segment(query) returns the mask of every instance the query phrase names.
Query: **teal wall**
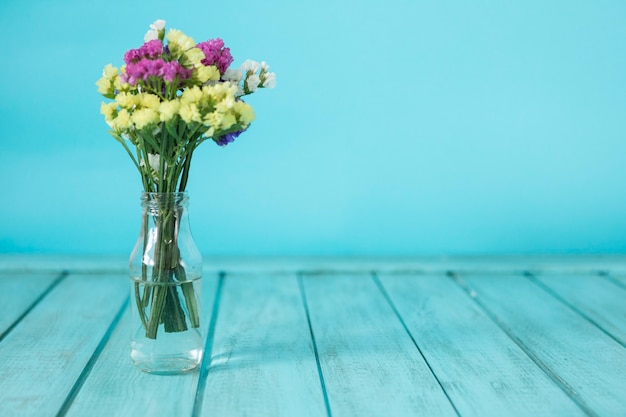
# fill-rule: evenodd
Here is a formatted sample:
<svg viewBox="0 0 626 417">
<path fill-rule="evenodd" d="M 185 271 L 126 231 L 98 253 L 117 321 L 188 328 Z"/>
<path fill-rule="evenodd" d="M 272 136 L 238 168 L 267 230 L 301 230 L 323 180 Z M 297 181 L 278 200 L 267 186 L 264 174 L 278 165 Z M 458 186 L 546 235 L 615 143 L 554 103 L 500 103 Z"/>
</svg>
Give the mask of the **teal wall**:
<svg viewBox="0 0 626 417">
<path fill-rule="evenodd" d="M 267 61 L 278 76 L 278 88 L 250 97 L 258 118 L 247 133 L 225 149 L 207 143 L 194 158 L 190 182 L 192 230 L 202 251 L 208 254 L 452 254 L 465 253 L 626 252 L 626 4 L 623 0 L 401 1 L 185 1 L 102 1 L 3 1 L 0 5 L 0 33 L 2 37 L 0 76 L 0 252 L 87 253 L 129 253 L 138 233 L 140 180 L 124 151 L 109 135 L 99 110 L 101 99 L 94 84 L 106 63 L 121 64 L 124 51 L 140 46 L 149 24 L 158 17 L 200 41 L 221 36 L 231 49 L 237 65 L 247 58 Z"/>
</svg>

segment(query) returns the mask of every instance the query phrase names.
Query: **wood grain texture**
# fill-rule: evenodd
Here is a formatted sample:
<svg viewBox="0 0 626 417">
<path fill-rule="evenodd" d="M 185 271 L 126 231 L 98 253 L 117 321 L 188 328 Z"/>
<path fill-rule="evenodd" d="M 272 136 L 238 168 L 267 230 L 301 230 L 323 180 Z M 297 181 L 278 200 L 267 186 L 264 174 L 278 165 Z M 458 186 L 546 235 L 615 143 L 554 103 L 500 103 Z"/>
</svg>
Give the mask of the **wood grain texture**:
<svg viewBox="0 0 626 417">
<path fill-rule="evenodd" d="M 444 273 L 450 270 L 460 272 L 502 272 L 506 273 L 527 271 L 538 272 L 594 272 L 603 271 L 615 273 L 626 274 L 626 255 L 532 255 L 464 256 L 455 256 L 204 256 L 204 273 L 228 272 L 233 273 L 256 273 L 261 272 L 267 274 L 284 273 L 291 274 L 303 271 L 320 273 L 329 272 L 365 272 L 375 270 L 381 272 L 399 272 Z M 25 254 L 0 254 L 0 271 L 13 272 L 60 272 L 67 270 L 77 273 L 111 273 L 126 274 L 128 269 L 128 255 L 109 256 Z"/>
<path fill-rule="evenodd" d="M 611 279 L 618 283 L 621 287 L 626 288 L 626 274 L 618 273 L 614 274 L 610 274 L 610 279 Z"/>
<path fill-rule="evenodd" d="M 2 335 L 22 316 L 37 302 L 39 298 L 45 294 L 53 283 L 60 278 L 60 274 L 54 273 L 2 273 L 0 276 L 0 305 L 2 309 L 2 314 L 0 314 L 0 339 L 2 339 Z"/>
<path fill-rule="evenodd" d="M 114 277 L 70 276 L 51 291 L 20 323 L 0 344 L 0 392 L 2 396 L 0 403 L 0 416 L 55 416 L 73 387 L 122 304 L 128 296 L 128 282 Z"/>
<path fill-rule="evenodd" d="M 83 386 L 68 410 L 67 417 L 106 417 L 110 416 L 121 417 L 156 416 L 191 416 L 198 383 L 198 372 L 179 375 L 153 375 L 142 372 L 135 368 L 130 359 L 130 312 L 126 311 L 125 315 L 112 334 L 100 357 Z M 212 311 L 217 281 L 216 274 L 202 277 L 202 325 L 206 332 Z M 134 307 L 131 303 L 130 308 Z"/>
<path fill-rule="evenodd" d="M 461 276 L 462 281 L 479 302 L 541 367 L 582 407 L 591 415 L 611 417 L 626 415 L 626 366 L 626 350 L 618 343 L 600 330 L 590 322 L 524 276 L 477 276 Z"/>
<path fill-rule="evenodd" d="M 369 275 L 356 274 L 348 275 L 305 276 L 303 280 L 312 326 L 328 396 L 331 412 L 334 417 L 349 416 L 405 416 L 422 415 L 434 417 L 439 416 L 457 416 L 455 411 L 401 323 Z"/>
<path fill-rule="evenodd" d="M 559 274 L 550 274 L 548 275 L 539 275 L 533 278 L 565 303 L 586 317 L 604 331 L 609 334 L 626 347 L 626 288 L 619 286 L 606 277 L 589 274 L 575 274 L 571 275 Z"/>
<path fill-rule="evenodd" d="M 505 416 L 535 417 L 570 416 L 585 416 L 584 412 L 487 316 L 461 288 L 445 275 L 383 275 L 379 277 L 383 286 L 437 377 L 460 413 L 464 417 Z"/>
<path fill-rule="evenodd" d="M 121 313 L 129 294 L 126 261 L 117 258 L 0 256 L 0 416 L 131 417 L 328 416 L 421 416 L 559 416 L 626 417 L 626 348 L 623 342 L 626 331 L 626 264 L 624 256 L 543 257 L 315 258 L 207 258 L 205 271 L 222 271 L 203 278 L 203 327 L 210 327 L 207 351 L 201 371 L 177 376 L 150 375 L 134 369 L 129 357 L 129 315 Z"/>
<path fill-rule="evenodd" d="M 326 412 L 305 314 L 295 276 L 276 276 L 260 274 L 248 276 L 225 276 L 213 342 L 213 350 L 202 403 L 201 416 L 221 416 L 287 417 L 325 416 Z"/>
</svg>

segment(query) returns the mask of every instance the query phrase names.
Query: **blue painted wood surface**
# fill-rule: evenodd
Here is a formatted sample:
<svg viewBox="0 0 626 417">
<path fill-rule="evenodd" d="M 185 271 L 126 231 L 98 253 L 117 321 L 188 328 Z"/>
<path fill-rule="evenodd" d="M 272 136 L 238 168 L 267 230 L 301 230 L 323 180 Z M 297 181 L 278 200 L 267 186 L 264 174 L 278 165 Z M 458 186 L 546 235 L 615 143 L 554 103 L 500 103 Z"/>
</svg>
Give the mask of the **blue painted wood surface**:
<svg viewBox="0 0 626 417">
<path fill-rule="evenodd" d="M 0 265 L 0 416 L 192 416 L 461 416 L 626 416 L 626 258 L 613 257 L 604 263 L 602 258 L 536 259 L 473 258 L 380 260 L 316 259 L 227 260 L 208 264 L 203 283 L 203 318 L 208 350 L 198 372 L 176 376 L 149 375 L 135 369 L 129 359 L 128 277 L 120 264 L 81 259 L 11 257 L 2 255 Z"/>
</svg>

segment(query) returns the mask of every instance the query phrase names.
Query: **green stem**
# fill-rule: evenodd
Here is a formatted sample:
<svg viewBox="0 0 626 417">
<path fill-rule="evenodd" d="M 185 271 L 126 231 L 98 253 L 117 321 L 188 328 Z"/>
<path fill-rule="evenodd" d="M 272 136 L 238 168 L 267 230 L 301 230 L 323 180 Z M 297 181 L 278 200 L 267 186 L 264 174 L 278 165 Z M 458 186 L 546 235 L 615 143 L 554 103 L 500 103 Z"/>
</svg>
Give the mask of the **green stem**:
<svg viewBox="0 0 626 417">
<path fill-rule="evenodd" d="M 127 153 L 130 157 L 133 163 L 140 173 L 141 173 L 140 165 L 132 153 L 130 149 L 127 144 L 126 144 L 124 139 L 116 134 L 113 134 L 113 136 L 124 148 Z"/>
<path fill-rule="evenodd" d="M 161 323 L 165 332 L 179 332 L 188 330 L 186 314 L 192 327 L 196 328 L 200 326 L 200 315 L 198 302 L 193 282 L 187 280 L 186 272 L 181 263 L 181 258 L 177 240 L 180 214 L 174 202 L 156 199 L 156 213 L 146 211 L 144 215 L 144 255 L 149 249 L 153 253 L 152 258 L 151 275 L 148 264 L 142 264 L 142 280 L 145 284 L 141 296 L 139 283 L 135 285 L 135 298 L 142 323 L 146 331 L 146 338 L 156 339 Z M 134 163 L 141 173 L 145 192 L 163 193 L 184 192 L 187 184 L 193 152 L 201 141 L 200 124 L 192 128 L 181 122 L 170 125 L 162 124 L 159 136 L 154 137 L 147 133 L 138 133 L 135 141 L 137 154 L 135 161 L 144 161 L 143 166 L 139 163 Z M 157 154 L 161 157 L 156 173 L 149 164 L 149 154 Z M 149 215 L 154 217 L 153 229 L 149 229 Z M 149 248 L 151 239 L 154 247 Z M 153 238 L 148 235 L 154 233 Z M 186 313 L 182 303 L 186 306 Z"/>
<path fill-rule="evenodd" d="M 153 266 L 152 281 L 154 285 L 152 292 L 152 302 L 149 317 L 146 324 L 146 337 L 156 339 L 159 325 L 163 323 L 165 332 L 178 332 L 187 330 L 185 315 L 178 293 L 177 287 L 174 283 L 174 277 L 180 274 L 180 270 L 184 270 L 180 263 L 180 256 L 177 239 L 178 224 L 177 219 L 179 215 L 176 208 L 171 207 L 172 202 L 165 202 L 163 206 L 159 208 L 159 214 L 156 220 L 157 237 L 154 252 L 155 265 Z M 192 326 L 197 327 L 199 321 L 197 304 L 190 307 L 190 300 L 193 296 L 195 304 L 195 297 L 193 289 L 183 288 L 183 294 L 190 313 L 190 319 Z"/>
<path fill-rule="evenodd" d="M 159 323 L 160 325 L 165 306 L 166 286 L 167 281 L 164 264 L 164 232 L 163 216 L 159 215 L 156 220 L 157 239 L 154 250 L 154 264 L 152 274 L 152 281 L 155 285 L 152 289 L 152 303 L 150 307 L 150 312 L 148 322 L 146 326 L 146 337 L 152 339 L 156 339 Z"/>
<path fill-rule="evenodd" d="M 184 192 L 187 184 L 191 160 L 193 152 L 189 152 L 189 153 L 185 159 L 181 176 L 181 179 L 178 191 L 180 192 Z"/>
<path fill-rule="evenodd" d="M 184 268 L 180 265 L 178 265 L 175 271 L 175 276 L 178 281 L 183 282 L 181 286 L 187 307 L 190 320 L 192 327 L 197 328 L 200 326 L 199 319 L 199 310 L 194 288 L 193 286 L 193 282 L 187 280 L 186 274 Z"/>
<path fill-rule="evenodd" d="M 180 302 L 176 286 L 167 286 L 166 301 L 168 306 L 165 310 L 163 315 L 164 331 L 170 333 L 184 331 L 188 330 L 185 318 L 185 314 Z"/>
<path fill-rule="evenodd" d="M 134 284 L 135 301 L 138 309 L 138 313 L 141 321 L 144 328 L 147 328 L 147 320 L 144 309 L 143 302 L 140 295 L 141 290 L 140 285 L 140 281 L 135 281 Z"/>
</svg>

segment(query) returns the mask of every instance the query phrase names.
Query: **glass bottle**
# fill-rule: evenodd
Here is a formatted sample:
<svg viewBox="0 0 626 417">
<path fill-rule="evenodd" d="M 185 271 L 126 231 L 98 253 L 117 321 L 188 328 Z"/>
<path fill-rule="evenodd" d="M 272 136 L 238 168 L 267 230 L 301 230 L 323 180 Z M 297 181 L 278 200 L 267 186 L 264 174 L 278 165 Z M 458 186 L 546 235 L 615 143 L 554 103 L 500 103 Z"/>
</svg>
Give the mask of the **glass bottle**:
<svg viewBox="0 0 626 417">
<path fill-rule="evenodd" d="M 191 371 L 199 365 L 203 352 L 203 339 L 200 324 L 202 259 L 191 234 L 188 217 L 188 193 L 142 193 L 142 224 L 138 239 L 130 258 L 131 305 L 132 319 L 131 359 L 138 368 L 146 372 L 162 374 L 172 374 Z"/>
</svg>

